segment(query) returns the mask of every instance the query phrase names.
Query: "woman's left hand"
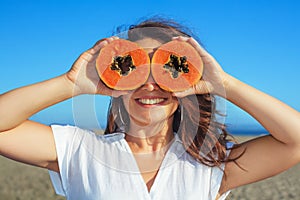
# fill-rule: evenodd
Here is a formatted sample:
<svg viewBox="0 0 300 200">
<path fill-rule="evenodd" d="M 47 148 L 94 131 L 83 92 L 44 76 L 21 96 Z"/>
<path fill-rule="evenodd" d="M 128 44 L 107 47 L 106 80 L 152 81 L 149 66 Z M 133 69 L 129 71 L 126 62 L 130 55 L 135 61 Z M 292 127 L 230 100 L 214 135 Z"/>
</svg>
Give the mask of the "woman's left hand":
<svg viewBox="0 0 300 200">
<path fill-rule="evenodd" d="M 177 37 L 173 40 L 179 40 L 188 42 L 197 50 L 203 61 L 204 69 L 202 79 L 195 85 L 185 91 L 174 93 L 176 97 L 183 97 L 188 95 L 210 93 L 220 95 L 241 109 L 245 111 L 260 123 L 270 134 L 265 136 L 259 137 L 243 143 L 231 149 L 228 159 L 233 159 L 235 162 L 227 162 L 225 168 L 226 179 L 223 179 L 220 187 L 219 194 L 223 193 L 234 188 L 273 176 L 287 169 L 300 162 L 300 113 L 277 99 L 254 88 L 235 78 L 224 72 L 216 60 L 208 53 L 192 38 Z"/>
<path fill-rule="evenodd" d="M 194 38 L 189 38 L 180 36 L 178 37 L 174 37 L 173 40 L 185 41 L 192 45 L 198 52 L 201 57 L 203 64 L 203 68 L 204 66 L 202 77 L 197 84 L 196 84 L 192 86 L 188 89 L 184 91 L 174 93 L 174 96 L 181 97 L 182 97 L 195 94 L 200 94 L 211 93 L 219 95 L 223 97 L 225 97 L 225 92 L 228 80 L 230 76 L 226 73 L 223 70 L 219 64 L 214 58 L 212 55 L 211 55 L 202 47 L 199 44 Z"/>
</svg>

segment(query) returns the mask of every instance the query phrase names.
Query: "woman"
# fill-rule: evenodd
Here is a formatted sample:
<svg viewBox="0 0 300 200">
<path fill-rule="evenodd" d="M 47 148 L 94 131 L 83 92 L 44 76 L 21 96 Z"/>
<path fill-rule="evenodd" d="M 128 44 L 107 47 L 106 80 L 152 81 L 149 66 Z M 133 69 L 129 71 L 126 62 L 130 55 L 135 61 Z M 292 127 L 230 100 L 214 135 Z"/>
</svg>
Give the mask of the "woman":
<svg viewBox="0 0 300 200">
<path fill-rule="evenodd" d="M 202 59 L 204 66 L 203 78 L 194 86 L 183 92 L 172 93 L 163 90 L 156 84 L 151 75 L 143 86 L 133 91 L 117 91 L 108 88 L 100 81 L 95 69 L 95 60 L 102 48 L 118 38 L 112 37 L 97 42 L 94 47 L 83 53 L 75 62 L 70 71 L 58 77 L 39 83 L 16 89 L 0 96 L 0 151 L 3 156 L 25 163 L 49 169 L 56 192 L 71 199 L 224 199 L 231 189 L 275 175 L 300 162 L 300 114 L 285 104 L 249 86 L 224 72 L 214 58 L 201 47 L 193 37 L 174 23 L 164 21 L 148 20 L 130 28 L 128 32 L 128 39 L 135 42 L 145 49 L 150 57 L 161 44 L 171 40 L 178 40 L 190 43 L 198 52 Z M 35 113 L 49 106 L 81 94 L 95 94 L 113 96 L 108 118 L 108 125 L 104 135 L 97 135 L 90 131 L 71 126 L 46 126 L 27 119 Z M 218 120 L 215 102 L 215 95 L 225 98 L 246 111 L 259 121 L 271 134 L 228 148 L 227 135 L 223 124 Z"/>
</svg>

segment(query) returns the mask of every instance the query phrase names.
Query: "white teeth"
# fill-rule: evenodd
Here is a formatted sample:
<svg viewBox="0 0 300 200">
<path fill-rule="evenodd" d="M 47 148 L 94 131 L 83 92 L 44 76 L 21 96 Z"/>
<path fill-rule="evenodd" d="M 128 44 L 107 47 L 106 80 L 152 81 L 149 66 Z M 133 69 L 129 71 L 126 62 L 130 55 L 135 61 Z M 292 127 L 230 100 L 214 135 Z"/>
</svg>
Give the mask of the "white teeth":
<svg viewBox="0 0 300 200">
<path fill-rule="evenodd" d="M 151 105 L 160 103 L 165 100 L 162 98 L 155 98 L 153 99 L 138 99 L 139 102 L 143 104 L 146 104 Z"/>
</svg>

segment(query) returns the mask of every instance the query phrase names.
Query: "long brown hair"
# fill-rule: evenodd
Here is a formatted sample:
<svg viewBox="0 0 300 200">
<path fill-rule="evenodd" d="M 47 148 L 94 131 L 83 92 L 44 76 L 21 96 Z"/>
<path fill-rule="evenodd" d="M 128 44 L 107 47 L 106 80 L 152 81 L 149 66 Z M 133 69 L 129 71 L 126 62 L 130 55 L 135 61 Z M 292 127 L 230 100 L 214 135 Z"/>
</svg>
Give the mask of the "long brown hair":
<svg viewBox="0 0 300 200">
<path fill-rule="evenodd" d="M 226 154 L 227 150 L 228 136 L 225 125 L 217 120 L 218 115 L 223 115 L 216 108 L 216 97 L 211 94 L 203 94 L 199 95 L 193 95 L 178 99 L 179 103 L 179 108 L 174 112 L 173 129 L 176 132 L 181 140 L 186 150 L 193 158 L 202 163 L 209 166 L 220 166 L 222 163 L 235 160 L 236 159 L 229 160 Z M 173 21 L 155 17 L 156 18 L 147 19 L 136 25 L 131 25 L 127 30 L 128 40 L 135 41 L 148 37 L 155 39 L 163 43 L 170 41 L 172 37 L 179 36 L 193 37 L 199 41 L 188 28 L 184 27 Z M 124 107 L 123 102 L 121 97 L 111 99 L 110 107 L 108 113 L 108 119 L 105 134 L 110 134 L 116 132 L 128 132 L 129 116 Z M 120 33 L 123 27 L 117 29 L 116 34 Z"/>
</svg>

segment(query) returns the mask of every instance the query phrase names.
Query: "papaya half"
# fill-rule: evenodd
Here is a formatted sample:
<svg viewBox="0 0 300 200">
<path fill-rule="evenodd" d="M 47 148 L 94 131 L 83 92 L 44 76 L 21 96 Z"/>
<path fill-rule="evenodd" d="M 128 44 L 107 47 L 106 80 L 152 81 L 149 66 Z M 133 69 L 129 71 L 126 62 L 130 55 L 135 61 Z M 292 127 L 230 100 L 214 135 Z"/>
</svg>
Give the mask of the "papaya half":
<svg viewBox="0 0 300 200">
<path fill-rule="evenodd" d="M 155 81 L 162 89 L 173 92 L 181 91 L 185 90 L 194 85 L 199 81 L 202 75 L 203 71 L 203 64 L 200 56 L 193 46 L 186 42 L 174 40 L 164 44 L 155 51 L 151 61 L 151 72 L 153 77 Z"/>
<path fill-rule="evenodd" d="M 143 85 L 147 80 L 150 74 L 150 69 L 155 82 L 163 89 L 172 92 L 182 91 L 187 89 L 199 81 L 203 72 L 203 66 L 202 61 L 197 51 L 189 43 L 181 41 L 171 41 L 160 46 L 154 53 L 151 62 L 151 68 L 150 65 L 150 59 L 146 51 L 136 43 L 122 39 L 112 41 L 101 50 L 96 61 L 96 68 L 101 80 L 110 88 L 117 90 L 133 90 Z"/>
<path fill-rule="evenodd" d="M 150 72 L 150 59 L 146 51 L 135 43 L 127 40 L 122 39 L 118 39 L 113 41 L 101 49 L 101 50 L 96 60 L 96 69 L 99 76 L 102 81 L 110 88 L 117 90 L 132 90 L 137 88 L 144 84 L 147 80 L 149 76 Z"/>
</svg>

